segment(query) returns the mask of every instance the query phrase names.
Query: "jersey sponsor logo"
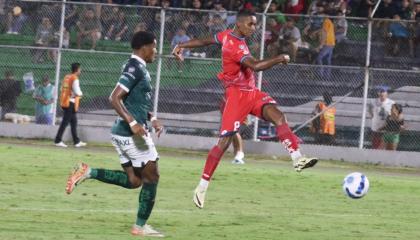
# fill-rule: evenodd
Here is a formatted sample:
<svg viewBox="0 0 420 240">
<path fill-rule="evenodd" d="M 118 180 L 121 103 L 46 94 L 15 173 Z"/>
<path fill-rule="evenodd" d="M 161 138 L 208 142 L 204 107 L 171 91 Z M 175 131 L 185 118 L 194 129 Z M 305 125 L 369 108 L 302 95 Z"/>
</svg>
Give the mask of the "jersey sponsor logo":
<svg viewBox="0 0 420 240">
<path fill-rule="evenodd" d="M 126 146 L 130 145 L 130 140 L 128 139 L 124 139 L 126 140 L 119 139 L 112 137 L 112 140 L 116 145 L 121 146 Z"/>
<path fill-rule="evenodd" d="M 129 67 L 128 70 L 129 73 L 131 73 L 135 71 L 135 68 L 133 67 Z"/>
<path fill-rule="evenodd" d="M 239 44 L 239 49 L 244 50 L 245 48 L 245 47 L 242 43 L 240 46 Z"/>
</svg>

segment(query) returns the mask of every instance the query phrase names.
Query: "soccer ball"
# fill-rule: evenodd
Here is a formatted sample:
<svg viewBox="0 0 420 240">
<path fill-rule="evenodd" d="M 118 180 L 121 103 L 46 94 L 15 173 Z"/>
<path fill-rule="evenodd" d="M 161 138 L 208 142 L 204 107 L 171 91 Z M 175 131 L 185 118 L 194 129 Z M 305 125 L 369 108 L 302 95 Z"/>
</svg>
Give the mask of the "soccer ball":
<svg viewBox="0 0 420 240">
<path fill-rule="evenodd" d="M 343 185 L 343 190 L 345 194 L 349 197 L 354 199 L 358 199 L 366 195 L 369 189 L 369 181 L 367 177 L 361 173 L 357 172 L 354 172 L 349 174 L 344 178 Z"/>
</svg>

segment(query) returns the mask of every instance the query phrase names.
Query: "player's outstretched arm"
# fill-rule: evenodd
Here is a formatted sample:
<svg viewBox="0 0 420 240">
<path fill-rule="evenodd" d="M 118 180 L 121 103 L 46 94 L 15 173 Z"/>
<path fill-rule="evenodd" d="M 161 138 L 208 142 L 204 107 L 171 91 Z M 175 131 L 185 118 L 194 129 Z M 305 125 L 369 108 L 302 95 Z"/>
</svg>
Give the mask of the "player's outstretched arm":
<svg viewBox="0 0 420 240">
<path fill-rule="evenodd" d="M 118 85 L 117 85 L 111 94 L 109 98 L 109 100 L 112 106 L 117 113 L 122 118 L 128 123 L 129 123 L 131 129 L 134 135 L 139 135 L 141 136 L 146 135 L 146 131 L 143 126 L 137 123 L 133 116 L 130 114 L 123 104 L 123 99 L 125 99 L 127 95 L 127 92 L 122 88 Z"/>
<path fill-rule="evenodd" d="M 275 57 L 267 59 L 259 60 L 258 60 L 251 56 L 247 57 L 242 61 L 242 65 L 243 65 L 255 71 L 262 71 L 270 68 L 278 64 L 286 64 L 290 61 L 290 57 L 288 55 L 282 54 Z"/>
<path fill-rule="evenodd" d="M 178 60 L 183 61 L 183 59 L 182 52 L 184 48 L 194 48 L 207 46 L 216 43 L 214 37 L 207 37 L 209 38 L 199 39 L 193 39 L 189 41 L 176 45 L 173 50 L 172 53 Z"/>
</svg>

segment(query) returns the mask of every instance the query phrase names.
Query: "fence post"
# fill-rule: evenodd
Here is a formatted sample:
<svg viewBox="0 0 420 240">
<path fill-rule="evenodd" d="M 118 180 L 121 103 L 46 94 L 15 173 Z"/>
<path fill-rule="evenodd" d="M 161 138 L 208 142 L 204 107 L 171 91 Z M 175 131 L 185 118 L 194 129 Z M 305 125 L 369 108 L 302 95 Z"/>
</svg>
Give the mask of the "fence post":
<svg viewBox="0 0 420 240">
<path fill-rule="evenodd" d="M 269 1 L 266 8 L 263 13 L 262 20 L 262 30 L 261 34 L 262 34 L 261 38 L 260 47 L 260 59 L 261 61 L 264 57 L 265 40 L 266 20 L 266 15 L 269 7 L 272 1 L 273 0 L 269 0 Z M 258 139 L 258 131 L 259 119 L 255 117 L 254 124 L 253 137 L 253 141 L 257 141 Z M 261 91 L 262 83 L 263 71 L 260 71 L 258 74 L 258 79 L 257 86 Z"/>
<path fill-rule="evenodd" d="M 373 21 L 372 19 L 378 7 L 381 2 L 381 0 L 379 0 L 376 4 L 373 10 L 368 18 L 368 26 L 367 47 L 366 56 L 365 73 L 363 99 L 362 121 L 361 124 L 359 142 L 359 149 L 363 149 L 364 145 L 364 139 L 366 120 L 367 103 L 368 97 L 369 82 L 370 74 L 370 70 L 369 72 L 370 66 L 371 45 L 372 29 Z"/>
<path fill-rule="evenodd" d="M 156 81 L 154 99 L 153 112 L 153 116 L 157 117 L 158 105 L 160 86 L 161 72 L 162 64 L 162 60 L 163 46 L 164 42 L 165 16 L 166 12 L 164 8 L 162 8 L 161 11 L 161 20 L 160 31 L 159 44 L 158 57 L 159 57 L 158 61 L 156 77 Z"/>
<path fill-rule="evenodd" d="M 53 116 L 52 119 L 53 121 L 53 125 L 56 125 L 57 109 L 58 97 L 58 93 L 59 89 L 58 89 L 60 77 L 61 56 L 63 40 L 64 32 L 65 11 L 66 7 L 66 0 L 63 0 L 62 4 L 62 8 L 60 26 L 60 31 L 59 44 L 58 49 L 55 75 L 54 92 Z"/>
</svg>

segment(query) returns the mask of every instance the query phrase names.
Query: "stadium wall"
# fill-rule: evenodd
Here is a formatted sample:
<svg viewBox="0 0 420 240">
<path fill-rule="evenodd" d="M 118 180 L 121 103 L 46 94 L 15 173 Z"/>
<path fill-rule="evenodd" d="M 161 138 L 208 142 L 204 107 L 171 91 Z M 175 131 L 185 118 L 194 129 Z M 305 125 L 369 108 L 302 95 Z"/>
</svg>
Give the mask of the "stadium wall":
<svg viewBox="0 0 420 240">
<path fill-rule="evenodd" d="M 308 155 L 316 156 L 322 159 L 359 163 L 366 163 L 400 167 L 411 167 L 420 168 L 420 153 L 416 152 L 392 151 L 353 148 L 349 147 L 323 146 L 317 145 L 302 144 L 301 147 L 304 153 Z M 16 124 L 5 122 L 0 122 L 0 137 L 8 137 L 30 139 L 54 139 L 58 126 L 53 126 L 30 124 Z M 156 145 L 160 146 L 193 150 L 207 150 L 214 145 L 217 140 L 216 138 L 169 134 L 163 134 L 160 139 L 155 139 Z M 268 156 L 288 156 L 287 152 L 279 143 L 273 142 L 263 142 L 245 141 L 245 151 L 249 154 L 260 154 Z M 88 125 L 79 125 L 79 137 L 85 141 L 105 143 L 109 142 L 110 136 L 108 125 L 94 124 Z M 66 130 L 64 137 L 64 141 L 71 141 L 70 131 Z"/>
</svg>

